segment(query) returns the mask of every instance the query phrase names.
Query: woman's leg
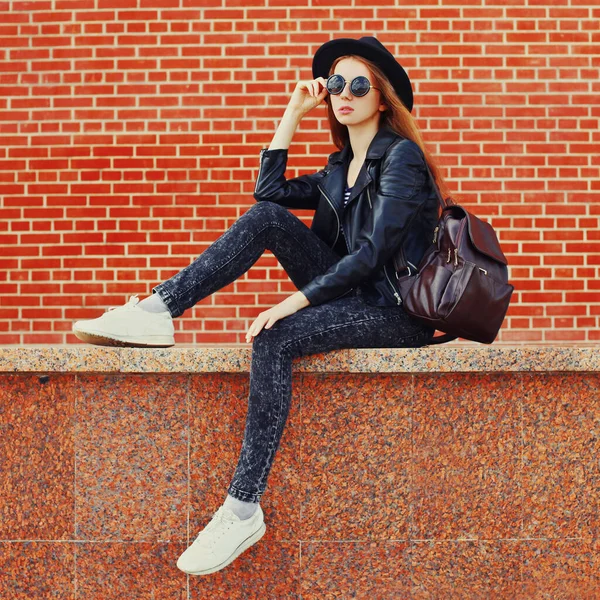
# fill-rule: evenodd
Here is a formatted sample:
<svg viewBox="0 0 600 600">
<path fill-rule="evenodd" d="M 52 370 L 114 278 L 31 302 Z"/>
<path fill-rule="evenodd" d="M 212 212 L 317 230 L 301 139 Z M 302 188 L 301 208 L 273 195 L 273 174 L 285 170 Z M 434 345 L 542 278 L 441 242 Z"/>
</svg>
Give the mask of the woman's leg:
<svg viewBox="0 0 600 600">
<path fill-rule="evenodd" d="M 243 442 L 237 466 L 228 493 L 237 499 L 250 502 L 259 502 L 265 490 L 268 476 L 288 417 L 292 395 L 292 360 L 296 357 L 344 348 L 399 347 L 418 347 L 426 344 L 434 333 L 432 329 L 421 326 L 405 313 L 401 307 L 378 307 L 367 304 L 360 295 L 352 295 L 315 306 L 309 306 L 276 322 L 270 329 L 262 329 L 253 342 L 248 409 Z"/>
<path fill-rule="evenodd" d="M 261 538 L 265 530 L 262 511 L 259 504 L 288 415 L 291 401 L 292 361 L 294 357 L 338 348 L 419 345 L 434 333 L 417 324 L 398 307 L 374 307 L 366 304 L 354 289 L 350 294 L 321 305 L 307 307 L 274 323 L 270 329 L 262 329 L 253 341 L 249 399 L 243 443 L 233 480 L 228 489 L 228 497 L 211 521 L 178 560 L 178 567 L 186 573 L 207 574 L 220 569 Z M 274 254 L 299 289 L 341 258 L 296 217 L 286 209 L 268 201 L 262 201 L 254 205 L 188 267 L 153 290 L 163 299 L 173 316 L 178 316 L 198 301 L 237 279 L 254 264 L 267 248 Z M 243 515 L 234 513 L 237 503 L 256 503 L 256 509 Z"/>
<path fill-rule="evenodd" d="M 75 322 L 73 329 L 76 336 L 86 342 L 104 345 L 161 347 L 175 345 L 172 318 L 180 315 L 199 301 L 238 279 L 269 249 L 274 254 L 299 289 L 338 261 L 340 257 L 308 227 L 299 219 L 285 208 L 269 201 L 260 201 L 249 209 L 193 262 L 171 278 L 153 288 L 156 296 L 139 301 L 133 296 L 126 305 L 106 312 L 97 319 Z"/>
<path fill-rule="evenodd" d="M 317 306 L 309 306 L 277 322 L 268 330 L 263 328 L 253 341 L 248 410 L 243 443 L 234 477 L 227 492 L 233 497 L 246 502 L 258 502 L 264 492 L 268 475 L 283 432 L 291 401 L 292 361 L 294 357 L 343 348 L 420 346 L 430 339 L 434 331 L 419 324 L 398 306 L 384 307 L 370 306 L 353 289 L 351 294 Z M 273 253 L 298 289 L 322 273 L 341 258 L 299 219 L 285 208 L 269 201 L 260 201 L 245 213 L 192 263 L 174 276 L 152 289 L 164 300 L 174 318 L 199 301 L 236 280 L 252 266 L 267 249 Z"/>
<path fill-rule="evenodd" d="M 177 317 L 201 300 L 241 277 L 262 255 L 267 249 L 273 253 L 298 289 L 329 268 L 341 257 L 288 209 L 269 201 L 260 201 L 252 206 L 188 266 L 169 279 L 153 288 L 153 292 L 158 293 L 173 317 Z"/>
</svg>

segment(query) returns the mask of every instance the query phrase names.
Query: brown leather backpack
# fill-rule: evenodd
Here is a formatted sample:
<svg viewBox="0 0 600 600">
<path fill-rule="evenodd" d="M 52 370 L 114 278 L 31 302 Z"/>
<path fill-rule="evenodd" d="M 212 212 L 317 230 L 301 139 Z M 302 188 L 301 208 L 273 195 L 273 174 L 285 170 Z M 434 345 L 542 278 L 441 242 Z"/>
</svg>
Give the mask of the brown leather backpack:
<svg viewBox="0 0 600 600">
<path fill-rule="evenodd" d="M 430 344 L 444 343 L 461 337 L 469 340 L 490 344 L 494 341 L 504 320 L 514 288 L 508 281 L 508 265 L 493 227 L 453 202 L 450 197 L 444 202 L 428 165 L 428 172 L 442 208 L 442 214 L 435 230 L 432 244 L 425 253 L 415 275 L 408 267 L 402 249 L 400 253 L 401 269 L 408 269 L 408 275 L 397 277 L 405 311 L 425 324 L 446 334 L 434 337 Z"/>
</svg>

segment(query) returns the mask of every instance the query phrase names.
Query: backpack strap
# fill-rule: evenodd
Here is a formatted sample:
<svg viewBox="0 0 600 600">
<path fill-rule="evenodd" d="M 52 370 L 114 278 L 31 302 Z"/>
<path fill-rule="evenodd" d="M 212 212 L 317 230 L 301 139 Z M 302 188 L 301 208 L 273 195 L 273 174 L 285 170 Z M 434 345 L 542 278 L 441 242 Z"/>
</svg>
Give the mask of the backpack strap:
<svg viewBox="0 0 600 600">
<path fill-rule="evenodd" d="M 435 191 L 437 196 L 439 206 L 442 208 L 442 212 L 447 207 L 455 204 L 450 196 L 444 200 L 436 183 L 428 163 L 424 160 L 430 180 Z M 399 265 L 401 270 L 407 269 L 409 275 L 412 274 L 405 256 L 403 247 L 401 245 L 400 250 Z"/>
<path fill-rule="evenodd" d="M 428 174 L 433 186 L 436 193 L 439 205 L 442 209 L 442 211 L 448 206 L 454 204 L 451 197 L 446 198 L 446 200 L 443 199 L 438 186 L 437 185 L 428 163 L 425 159 L 425 165 L 427 169 Z"/>
</svg>

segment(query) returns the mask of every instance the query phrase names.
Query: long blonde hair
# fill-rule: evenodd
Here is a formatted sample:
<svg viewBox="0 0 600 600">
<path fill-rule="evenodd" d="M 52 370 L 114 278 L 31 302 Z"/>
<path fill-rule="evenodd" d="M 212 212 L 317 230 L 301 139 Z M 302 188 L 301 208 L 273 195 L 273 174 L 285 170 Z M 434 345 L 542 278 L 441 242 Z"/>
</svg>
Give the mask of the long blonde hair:
<svg viewBox="0 0 600 600">
<path fill-rule="evenodd" d="M 370 71 L 373 79 L 372 84 L 380 90 L 381 96 L 381 101 L 387 105 L 388 109 L 380 113 L 379 127 L 386 125 L 398 134 L 415 142 L 421 149 L 430 168 L 443 199 L 448 198 L 451 194 L 436 160 L 426 147 L 416 120 L 401 101 L 387 77 L 376 64 L 361 56 L 349 54 L 337 58 L 330 67 L 329 75 L 333 74 L 335 67 L 340 60 L 347 58 L 352 58 L 360 61 L 366 65 Z M 327 101 L 327 113 L 333 142 L 340 151 L 349 141 L 348 128 L 336 119 L 331 103 Z"/>
</svg>

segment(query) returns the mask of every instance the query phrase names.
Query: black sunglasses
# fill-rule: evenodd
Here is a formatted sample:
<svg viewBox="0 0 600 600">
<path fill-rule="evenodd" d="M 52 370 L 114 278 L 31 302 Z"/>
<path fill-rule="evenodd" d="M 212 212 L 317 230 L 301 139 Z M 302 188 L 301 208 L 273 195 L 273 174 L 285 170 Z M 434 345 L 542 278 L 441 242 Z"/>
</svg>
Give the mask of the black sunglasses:
<svg viewBox="0 0 600 600">
<path fill-rule="evenodd" d="M 371 85 L 368 78 L 364 76 L 356 76 L 350 83 L 350 90 L 353 95 L 359 97 L 365 96 L 371 88 L 378 89 Z M 347 82 L 340 74 L 334 74 L 327 78 L 326 87 L 330 94 L 337 95 L 343 91 Z"/>
</svg>

